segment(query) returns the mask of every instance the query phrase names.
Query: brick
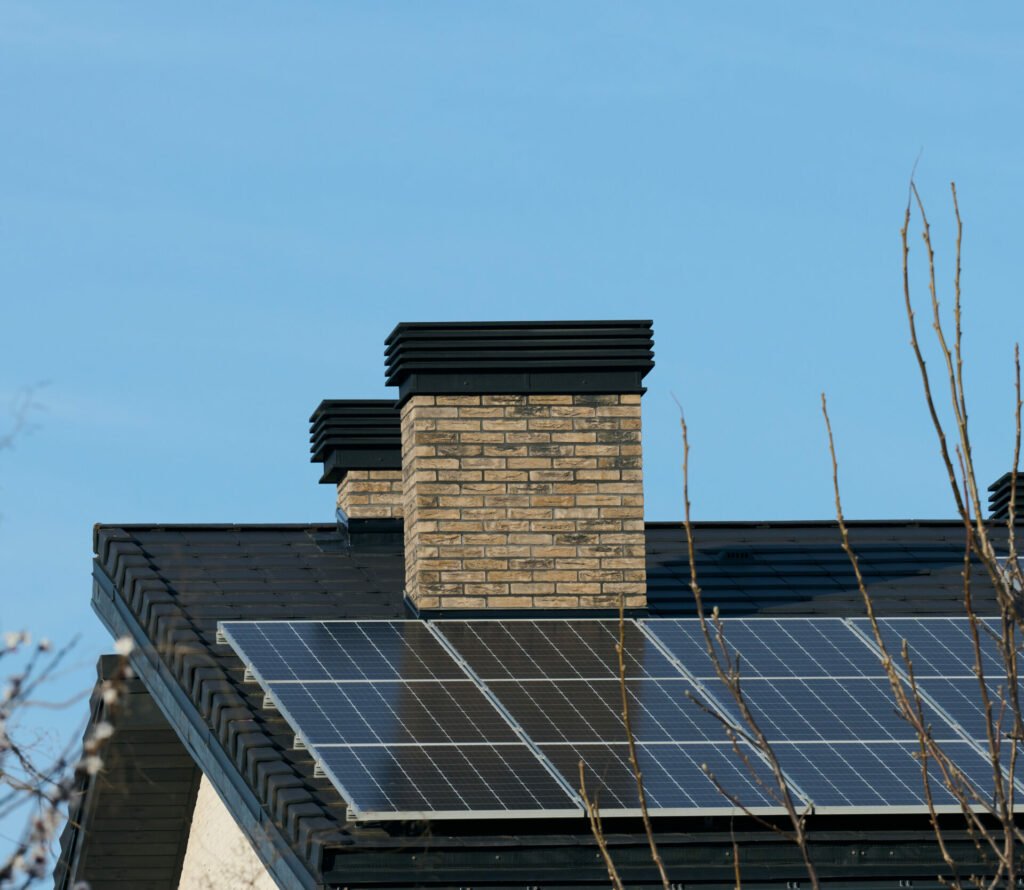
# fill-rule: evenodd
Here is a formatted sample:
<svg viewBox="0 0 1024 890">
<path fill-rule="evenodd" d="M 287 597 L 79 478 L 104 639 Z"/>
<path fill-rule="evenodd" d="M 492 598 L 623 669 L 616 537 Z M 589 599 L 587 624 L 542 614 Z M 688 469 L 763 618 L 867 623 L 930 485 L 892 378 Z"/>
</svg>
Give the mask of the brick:
<svg viewBox="0 0 1024 890">
<path fill-rule="evenodd" d="M 554 583 L 547 583 L 531 582 L 529 583 L 512 583 L 510 586 L 510 592 L 514 595 L 539 595 L 552 594 L 556 591 Z"/>
<path fill-rule="evenodd" d="M 463 395 L 440 395 L 434 397 L 434 404 L 448 406 L 452 405 L 457 406 L 481 406 L 481 397 L 477 395 L 461 396 Z"/>
<path fill-rule="evenodd" d="M 487 600 L 486 608 L 505 609 L 529 608 L 534 605 L 533 598 L 528 596 L 490 596 Z"/>
<path fill-rule="evenodd" d="M 562 595 L 548 595 L 546 596 L 535 596 L 533 600 L 534 607 L 539 608 L 576 608 L 582 605 L 578 597 Z"/>
<path fill-rule="evenodd" d="M 524 403 L 527 397 L 524 395 L 500 394 L 493 394 L 491 395 L 483 395 L 481 398 L 481 404 L 486 405 L 501 405 L 505 406 L 510 405 L 515 405 Z"/>
</svg>

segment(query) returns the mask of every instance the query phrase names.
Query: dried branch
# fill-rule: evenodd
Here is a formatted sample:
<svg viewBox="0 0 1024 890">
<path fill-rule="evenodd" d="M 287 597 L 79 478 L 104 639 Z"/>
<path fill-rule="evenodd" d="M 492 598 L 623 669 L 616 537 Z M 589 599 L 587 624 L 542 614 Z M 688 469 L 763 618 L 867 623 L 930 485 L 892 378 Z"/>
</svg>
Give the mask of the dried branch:
<svg viewBox="0 0 1024 890">
<path fill-rule="evenodd" d="M 585 762 L 581 759 L 578 764 L 579 772 L 580 792 L 593 835 L 605 864 L 614 890 L 624 890 L 623 885 L 609 851 L 603 831 L 597 797 L 591 800 L 586 789 L 585 770 Z"/>
<path fill-rule="evenodd" d="M 936 767 L 944 787 L 957 802 L 977 848 L 993 854 L 995 872 L 986 878 L 971 877 L 981 887 L 1015 886 L 1017 878 L 1016 847 L 1024 838 L 1015 818 L 1015 776 L 1019 742 L 1024 736 L 1019 698 L 1017 654 L 1023 587 L 1014 534 L 1015 489 L 1020 455 L 1020 418 L 1021 414 L 1019 348 L 1015 350 L 1016 389 L 1015 412 L 1016 427 L 1008 536 L 1010 553 L 1006 570 L 1002 569 L 982 511 L 980 491 L 973 461 L 964 374 L 961 276 L 963 226 L 955 184 L 950 185 L 956 223 L 954 289 L 954 331 L 952 348 L 947 339 L 941 316 L 930 224 L 920 195 L 912 178 L 901 232 L 904 305 L 910 332 L 910 342 L 922 382 L 925 400 L 958 513 L 965 529 L 965 550 L 962 576 L 965 613 L 968 619 L 993 780 L 992 797 L 983 796 L 935 740 L 925 717 L 924 698 L 918 686 L 909 648 L 904 640 L 899 662 L 890 654 L 851 543 L 842 507 L 835 445 L 824 393 L 821 402 L 831 456 L 836 516 L 843 546 L 852 567 L 899 715 L 913 728 L 919 744 L 924 797 L 939 849 L 953 875 L 952 886 L 961 887 L 963 879 L 942 833 L 931 788 L 929 763 Z M 921 219 L 933 328 L 946 371 L 949 402 L 955 425 L 953 449 L 937 408 L 929 371 L 920 345 L 911 295 L 908 229 L 915 206 Z M 970 573 L 974 558 L 982 564 L 992 583 L 999 612 L 999 632 L 994 634 L 976 612 Z M 994 703 L 985 673 L 984 645 L 994 640 L 1008 680 Z M 1008 736 L 1012 741 L 1006 758 L 1003 741 Z M 995 820 L 994 830 L 983 816 Z"/>
<path fill-rule="evenodd" d="M 770 823 L 765 823 L 773 830 L 795 843 L 799 850 L 813 890 L 820 888 L 817 871 L 811 859 L 806 829 L 807 808 L 797 808 L 787 780 L 772 746 L 749 707 L 742 690 L 739 656 L 731 653 L 726 641 L 724 626 L 716 606 L 708 620 L 697 572 L 695 547 L 689 490 L 689 436 L 684 414 L 680 405 L 680 420 L 683 450 L 684 525 L 687 537 L 687 548 L 690 576 L 690 586 L 707 652 L 719 681 L 725 686 L 736 705 L 753 746 L 768 764 L 775 783 L 773 798 L 784 808 L 791 828 L 788 832 Z M 725 795 L 746 814 L 753 815 L 748 808 L 734 795 Z M 747 770 L 761 783 L 753 764 L 744 758 Z M 726 790 L 705 770 L 720 792 Z M 734 740 L 734 749 L 739 749 L 738 745 Z"/>
<path fill-rule="evenodd" d="M 648 811 L 647 800 L 641 767 L 637 756 L 635 735 L 633 731 L 630 713 L 629 694 L 626 678 L 625 643 L 625 594 L 619 593 L 619 613 L 618 638 L 616 647 L 622 707 L 622 716 L 628 744 L 629 758 L 636 785 L 642 819 L 653 861 L 657 867 L 664 890 L 670 890 L 670 882 L 656 842 Z"/>
<path fill-rule="evenodd" d="M 115 731 L 108 719 L 116 714 L 125 691 L 125 683 L 132 675 L 128 660 L 130 648 L 125 641 L 117 641 L 121 659 L 111 678 L 102 685 L 91 732 L 85 742 L 80 756 L 74 755 L 75 743 L 70 743 L 46 763 L 31 743 L 24 743 L 15 737 L 13 729 L 19 715 L 28 707 L 38 703 L 29 697 L 51 678 L 74 644 L 52 653 L 48 641 L 42 640 L 28 651 L 30 640 L 27 634 L 9 634 L 2 655 L 9 658 L 25 652 L 24 664 L 9 677 L 0 700 L 0 779 L 9 789 L 0 799 L 0 817 L 5 818 L 25 808 L 31 810 L 24 831 L 7 855 L 0 859 L 0 886 L 26 887 L 49 877 L 50 853 L 59 828 L 65 820 L 64 810 L 78 794 L 80 787 L 89 783 L 103 768 L 102 753 Z"/>
</svg>

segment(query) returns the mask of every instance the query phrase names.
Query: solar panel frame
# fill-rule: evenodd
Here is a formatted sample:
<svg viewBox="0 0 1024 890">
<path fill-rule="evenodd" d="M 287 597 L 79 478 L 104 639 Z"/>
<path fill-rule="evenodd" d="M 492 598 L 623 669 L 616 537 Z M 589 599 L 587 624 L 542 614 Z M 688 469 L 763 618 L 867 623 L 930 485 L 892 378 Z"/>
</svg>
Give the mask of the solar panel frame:
<svg viewBox="0 0 1024 890">
<path fill-rule="evenodd" d="M 608 759 L 621 772 L 626 730 L 611 711 L 618 702 L 617 621 L 597 618 L 493 619 L 418 621 L 371 621 L 221 622 L 221 632 L 340 792 L 355 819 L 569 818 L 582 814 L 575 764 L 566 752 Z M 879 772 L 912 777 L 916 765 L 905 756 L 914 742 L 886 721 L 877 738 L 864 738 L 859 725 L 848 726 L 845 738 L 833 727 L 814 734 L 806 701 L 835 705 L 844 695 L 856 706 L 856 688 L 870 689 L 882 708 L 885 674 L 872 641 L 853 618 L 725 618 L 727 629 L 747 639 L 766 627 L 774 630 L 757 642 L 764 652 L 744 660 L 744 687 L 754 708 L 760 709 L 794 797 L 821 813 L 923 812 L 921 799 L 880 803 L 858 794 L 856 781 L 880 762 Z M 746 790 L 724 729 L 718 740 L 711 739 L 712 716 L 687 714 L 678 693 L 688 693 L 730 725 L 743 727 L 736 707 L 716 687 L 701 635 L 682 661 L 657 628 L 697 619 L 628 619 L 627 685 L 631 695 L 631 715 L 645 776 L 671 805 L 650 807 L 654 816 L 734 815 L 743 809 L 723 797 L 671 797 L 671 769 L 693 770 L 709 760 Z M 339 764 L 419 762 L 434 779 L 429 764 L 461 764 L 452 779 L 463 782 L 475 808 L 414 806 L 413 791 L 399 783 L 391 794 L 404 808 L 380 808 L 387 794 L 364 797 L 366 776 L 343 776 Z M 981 775 L 986 753 L 978 738 L 966 676 L 926 672 L 918 680 L 926 706 L 934 708 L 942 742 L 963 758 L 967 775 Z M 368 725 L 337 728 L 332 743 L 293 704 L 303 689 L 348 693 L 348 716 L 358 715 Z M 480 775 L 504 782 L 518 770 L 534 775 L 534 792 L 549 805 L 547 809 L 513 808 L 525 798 L 511 779 L 508 806 L 498 806 L 479 788 Z M 813 641 L 833 639 L 831 646 L 806 647 L 807 658 L 783 660 L 769 650 L 783 623 L 800 630 L 796 637 Z M 294 648 L 277 651 L 269 672 L 246 658 L 239 638 L 258 639 L 257 627 Z M 410 727 L 403 707 L 399 730 L 389 734 L 371 725 L 375 719 L 387 724 L 387 696 L 409 692 L 424 726 Z M 523 677 L 503 665 L 493 639 L 506 626 L 520 630 L 519 661 L 533 666 Z M 437 694 L 459 711 L 459 700 L 473 701 L 464 727 L 433 713 L 427 701 Z M 382 651 L 359 640 L 359 628 L 384 625 L 400 629 Z M 785 811 L 760 792 L 742 801 L 754 813 L 767 815 Z M 574 664 L 556 643 L 561 633 L 577 640 L 586 654 Z M 317 680 L 300 681 L 287 656 L 298 651 L 301 664 L 319 672 Z M 556 713 L 578 710 L 579 726 L 590 726 L 597 738 L 586 738 Z M 740 743 L 752 764 L 773 782 L 766 760 L 752 746 Z M 821 776 L 830 781 L 847 774 L 851 783 L 844 793 L 822 792 Z M 639 807 L 601 805 L 604 816 L 636 817 Z M 381 713 L 361 713 L 370 688 L 384 704 Z M 787 729 L 777 700 L 787 701 L 795 721 Z M 853 657 L 835 658 L 836 641 L 849 644 Z M 878 758 L 879 750 L 902 753 L 891 766 Z M 818 777 L 805 749 L 819 748 Z M 623 789 L 636 784 L 632 775 L 615 779 Z M 523 704 L 542 697 L 532 718 Z M 959 812 L 959 804 L 946 802 L 938 812 Z M 307 627 L 289 638 L 283 627 Z M 476 642 L 459 647 L 449 637 Z M 845 666 L 849 673 L 830 673 L 835 665 Z M 827 632 L 799 622 L 818 622 Z M 356 640 L 352 653 L 342 644 Z M 322 644 L 331 656 L 313 650 Z M 487 627 L 483 635 L 467 629 Z M 934 621 L 910 618 L 885 621 Z M 348 785 L 359 785 L 354 798 Z"/>
</svg>

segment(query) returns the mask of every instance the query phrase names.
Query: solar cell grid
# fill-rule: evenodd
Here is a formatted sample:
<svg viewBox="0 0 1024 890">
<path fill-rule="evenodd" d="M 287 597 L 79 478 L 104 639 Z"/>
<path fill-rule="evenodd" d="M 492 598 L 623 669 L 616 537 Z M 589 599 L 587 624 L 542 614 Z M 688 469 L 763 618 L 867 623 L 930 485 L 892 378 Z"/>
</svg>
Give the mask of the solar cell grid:
<svg viewBox="0 0 1024 890">
<path fill-rule="evenodd" d="M 627 738 L 622 716 L 621 686 L 617 680 L 576 681 L 538 681 L 490 681 L 487 686 L 533 741 L 540 744 L 554 742 L 618 742 Z M 699 699 L 693 686 L 685 680 L 654 680 L 634 679 L 627 681 L 632 729 L 638 742 L 661 741 L 724 743 L 726 736 L 721 722 L 703 710 L 691 696 Z"/>
<path fill-rule="evenodd" d="M 738 619 L 723 619 L 724 638 L 729 651 L 740 655 L 742 677 L 881 677 L 885 675 L 876 654 L 854 634 L 841 618 Z M 645 619 L 642 625 L 695 677 L 712 680 L 716 675 L 698 619 Z M 715 647 L 721 657 L 722 651 L 716 640 Z"/>
<path fill-rule="evenodd" d="M 618 676 L 617 620 L 551 619 L 416 622 L 225 622 L 222 630 L 348 800 L 357 818 L 422 818 L 577 813 L 578 760 L 585 760 L 591 790 L 600 789 L 602 810 L 609 815 L 636 815 L 635 779 L 629 765 Z M 758 723 L 769 737 L 794 788 L 821 809 L 876 808 L 919 809 L 925 804 L 913 730 L 896 714 L 889 685 L 861 621 L 855 630 L 841 619 L 735 619 L 725 620 L 727 644 L 740 652 L 744 693 Z M 774 787 L 768 768 L 749 746 L 741 745 L 753 775 L 733 750 L 721 721 L 693 701 L 742 726 L 735 704 L 714 675 L 696 619 L 653 619 L 625 624 L 629 707 L 653 814 L 729 812 L 734 808 L 701 770 L 706 763 L 728 792 L 762 813 L 778 809 L 758 780 Z M 975 739 L 985 739 L 966 621 L 948 619 L 887 619 L 882 626 L 893 641 L 908 637 L 932 732 L 979 789 L 991 786 L 991 767 Z M 956 805 L 947 791 L 935 789 L 940 806 Z M 996 699 L 1002 673 L 993 669 L 990 686 Z"/>
<path fill-rule="evenodd" d="M 496 712 L 474 683 L 468 679 L 460 681 L 378 682 L 269 683 L 268 690 L 290 724 L 298 729 L 307 746 L 424 743 L 519 742 L 515 732 Z"/>
<path fill-rule="evenodd" d="M 443 620 L 433 622 L 474 673 L 484 681 L 504 679 L 613 679 L 619 676 L 616 646 L 618 642 L 618 622 L 613 620 L 584 619 L 569 620 L 486 620 L 468 621 Z M 679 677 L 679 673 L 631 619 L 625 625 L 625 642 L 627 677 Z"/>
<path fill-rule="evenodd" d="M 804 744 L 777 743 L 773 746 L 782 769 L 805 792 L 817 809 L 858 807 L 875 810 L 894 809 L 920 810 L 925 807 L 924 781 L 917 742 L 896 742 L 871 744 L 831 742 L 812 745 Z M 945 742 L 943 748 L 957 764 L 974 788 L 985 789 L 992 787 L 992 768 L 990 763 L 965 741 Z M 936 806 L 951 810 L 960 810 L 956 800 L 944 787 L 941 774 L 934 762 L 930 762 L 929 783 Z"/>
<path fill-rule="evenodd" d="M 885 618 L 878 621 L 887 650 L 902 670 L 904 663 L 901 656 L 903 640 L 906 640 L 915 675 L 919 678 L 932 677 L 973 677 L 976 658 L 969 622 L 966 618 L 944 617 L 925 618 Z M 979 629 L 984 672 L 990 676 L 1005 676 L 1004 664 L 997 648 L 998 628 L 989 621 L 981 621 Z M 853 623 L 868 639 L 875 640 L 868 619 L 856 619 Z"/>
<path fill-rule="evenodd" d="M 580 814 L 580 808 L 525 745 L 464 746 L 447 745 L 430 747 L 410 746 L 336 747 L 323 749 L 321 766 L 340 789 L 359 818 L 427 818 L 504 816 L 536 814 L 574 816 Z"/>
<path fill-rule="evenodd" d="M 639 744 L 637 754 L 644 781 L 649 810 L 652 815 L 668 815 L 698 809 L 705 814 L 735 812 L 735 804 L 723 795 L 715 783 L 745 806 L 759 812 L 781 811 L 780 806 L 766 794 L 764 788 L 774 786 L 772 776 L 748 745 L 739 743 L 745 757 L 754 771 L 753 775 L 744 765 L 742 759 L 727 745 Z M 635 775 L 629 760 L 628 746 L 623 743 L 582 745 L 541 745 L 542 752 L 565 775 L 578 778 L 578 761 L 584 760 L 588 795 L 598 800 L 603 815 L 636 815 L 638 806 Z M 706 765 L 714 777 L 714 782 L 702 768 Z"/>
<path fill-rule="evenodd" d="M 242 655 L 258 677 L 265 682 L 285 680 L 368 680 L 465 679 L 464 673 L 423 624 L 412 621 L 333 621 L 282 622 L 222 622 L 220 627 L 228 641 Z"/>
<path fill-rule="evenodd" d="M 950 677 L 927 677 L 918 681 L 917 685 L 922 695 L 932 700 L 953 721 L 958 725 L 966 736 L 987 745 L 987 723 L 978 678 Z M 1012 731 L 1013 710 L 1009 700 L 1007 683 L 1004 677 L 997 677 L 992 679 L 986 678 L 986 688 L 991 704 L 995 731 L 1003 736 Z M 1002 726 L 997 726 L 1002 714 Z"/>
<path fill-rule="evenodd" d="M 865 740 L 870 741 L 913 740 L 916 736 L 913 728 L 897 713 L 888 679 L 862 678 L 836 680 L 819 678 L 768 680 L 754 678 L 742 682 L 744 697 L 759 726 L 772 741 L 804 742 Z M 956 740 L 961 737 L 936 711 L 925 704 L 925 712 L 937 740 Z M 721 706 L 740 724 L 743 720 L 729 694 L 717 696 Z"/>
</svg>

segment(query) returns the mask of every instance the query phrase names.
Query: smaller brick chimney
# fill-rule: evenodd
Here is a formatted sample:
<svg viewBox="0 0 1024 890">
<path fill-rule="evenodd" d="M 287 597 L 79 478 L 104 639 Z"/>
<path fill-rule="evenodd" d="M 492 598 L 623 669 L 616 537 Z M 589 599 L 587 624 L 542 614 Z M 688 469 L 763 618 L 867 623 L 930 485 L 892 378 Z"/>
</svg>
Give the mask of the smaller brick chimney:
<svg viewBox="0 0 1024 890">
<path fill-rule="evenodd" d="M 641 444 L 641 382 L 653 365 L 651 321 L 585 321 L 398 324 L 386 341 L 387 384 L 398 387 L 401 422 L 406 593 L 417 610 L 500 608 L 611 609 L 623 598 L 630 609 L 646 606 L 645 544 Z"/>
<path fill-rule="evenodd" d="M 393 400 L 353 400 L 324 400 L 310 418 L 311 461 L 324 464 L 320 483 L 337 483 L 337 506 L 340 518 L 346 523 L 350 520 L 400 518 L 402 514 L 402 488 L 400 416 Z"/>
</svg>

